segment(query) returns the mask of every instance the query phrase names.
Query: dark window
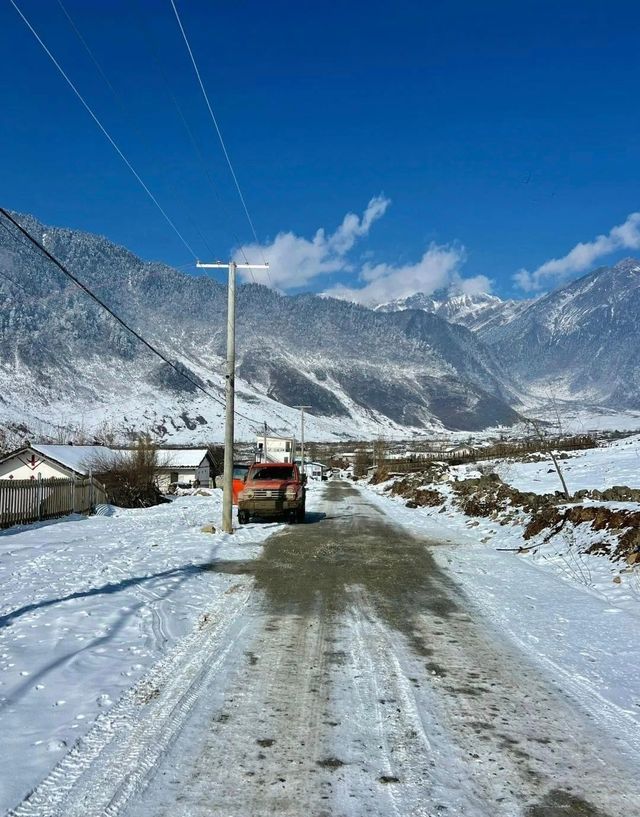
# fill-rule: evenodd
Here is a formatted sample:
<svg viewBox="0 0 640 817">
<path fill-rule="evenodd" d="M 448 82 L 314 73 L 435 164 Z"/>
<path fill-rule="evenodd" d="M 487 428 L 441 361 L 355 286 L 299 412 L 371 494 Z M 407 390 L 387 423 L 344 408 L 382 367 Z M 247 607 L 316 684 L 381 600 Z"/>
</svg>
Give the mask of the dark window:
<svg viewBox="0 0 640 817">
<path fill-rule="evenodd" d="M 246 477 L 249 470 L 249 465 L 235 465 L 233 469 L 233 479 L 240 479 L 244 480 Z"/>
<path fill-rule="evenodd" d="M 280 466 L 278 467 L 270 467 L 258 468 L 252 471 L 250 475 L 250 480 L 282 480 L 291 479 L 293 476 L 293 467 Z"/>
</svg>

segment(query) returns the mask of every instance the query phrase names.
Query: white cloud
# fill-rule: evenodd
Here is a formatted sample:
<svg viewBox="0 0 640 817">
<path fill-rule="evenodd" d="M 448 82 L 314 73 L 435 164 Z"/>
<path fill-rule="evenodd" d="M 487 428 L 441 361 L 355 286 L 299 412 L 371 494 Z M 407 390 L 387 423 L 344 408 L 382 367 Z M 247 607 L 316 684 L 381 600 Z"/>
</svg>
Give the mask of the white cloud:
<svg viewBox="0 0 640 817">
<path fill-rule="evenodd" d="M 491 280 L 487 276 L 479 275 L 474 277 L 465 279 L 460 279 L 456 282 L 456 286 L 462 294 L 471 295 L 477 295 L 491 292 L 492 284 Z"/>
<path fill-rule="evenodd" d="M 247 245 L 235 252 L 234 259 L 241 263 L 245 256 L 251 260 L 265 257 L 270 263 L 268 279 L 274 287 L 285 290 L 304 286 L 320 276 L 350 269 L 349 263 L 346 257 L 358 239 L 367 235 L 373 223 L 383 216 L 390 203 L 389 199 L 381 195 L 371 199 L 361 217 L 353 213 L 348 213 L 334 233 L 327 235 L 323 228 L 319 228 L 312 239 L 303 238 L 289 231 L 279 233 L 270 245 Z M 251 272 L 241 270 L 240 274 L 243 280 L 252 280 Z M 256 279 L 264 283 L 267 276 L 256 274 Z"/>
<path fill-rule="evenodd" d="M 359 277 L 364 286 L 350 287 L 339 285 L 327 289 L 323 294 L 333 297 L 356 301 L 365 305 L 373 305 L 408 296 L 417 292 L 429 294 L 438 289 L 453 284 L 457 287 L 463 282 L 458 271 L 465 259 L 465 249 L 457 245 L 440 245 L 432 243 L 417 263 L 399 266 L 386 264 L 364 265 Z"/>
<path fill-rule="evenodd" d="M 629 215 L 623 224 L 613 227 L 608 234 L 599 235 L 592 241 L 579 243 L 563 257 L 549 260 L 532 272 L 523 269 L 514 274 L 514 281 L 526 292 L 538 291 L 548 286 L 562 282 L 574 273 L 581 272 L 590 268 L 601 258 L 621 249 L 640 249 L 640 212 L 634 212 Z"/>
<path fill-rule="evenodd" d="M 480 275 L 473 278 L 463 278 L 459 272 L 466 256 L 464 246 L 457 244 L 431 244 L 416 263 L 400 265 L 370 262 L 371 253 L 365 252 L 360 255 L 360 267 L 356 271 L 349 254 L 358 240 L 367 236 L 373 224 L 384 215 L 391 201 L 382 194 L 371 199 L 361 216 L 349 212 L 334 232 L 329 234 L 321 227 L 311 239 L 299 236 L 292 232 L 280 232 L 270 245 L 246 245 L 234 254 L 236 260 L 265 258 L 270 262 L 269 276 L 255 272 L 255 279 L 283 291 L 294 290 L 317 282 L 321 277 L 336 273 L 352 273 L 356 283 L 351 286 L 337 285 L 325 289 L 324 295 L 351 300 L 367 305 L 372 305 L 407 296 L 419 292 L 429 294 L 442 287 L 453 287 L 458 291 L 470 294 L 491 291 L 491 282 L 487 277 Z M 254 280 L 249 271 L 239 270 L 243 281 Z"/>
</svg>

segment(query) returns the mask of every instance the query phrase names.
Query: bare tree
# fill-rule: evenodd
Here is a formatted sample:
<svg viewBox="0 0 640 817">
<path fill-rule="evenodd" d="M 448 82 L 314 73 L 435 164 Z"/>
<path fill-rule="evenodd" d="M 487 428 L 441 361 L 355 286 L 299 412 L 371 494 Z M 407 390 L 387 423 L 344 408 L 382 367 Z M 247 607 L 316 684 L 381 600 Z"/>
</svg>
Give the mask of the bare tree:
<svg viewBox="0 0 640 817">
<path fill-rule="evenodd" d="M 364 447 L 356 450 L 354 465 L 354 476 L 359 477 L 366 475 L 367 470 L 371 463 L 371 458 L 368 451 Z"/>
<path fill-rule="evenodd" d="M 111 502 L 121 507 L 148 507 L 165 501 L 156 483 L 159 468 L 165 465 L 160 459 L 157 447 L 148 434 L 139 437 L 133 449 L 125 450 L 107 449 L 94 455 L 88 465 L 94 474 L 105 486 Z"/>
<path fill-rule="evenodd" d="M 552 460 L 555 469 L 561 482 L 563 494 L 567 500 L 570 499 L 570 494 L 568 490 L 566 482 L 558 460 L 553 449 L 553 445 L 552 444 L 548 446 L 548 452 Z M 537 419 L 530 417 L 528 421 L 534 432 L 543 443 L 547 443 L 548 442 L 545 436 L 540 423 Z"/>
</svg>

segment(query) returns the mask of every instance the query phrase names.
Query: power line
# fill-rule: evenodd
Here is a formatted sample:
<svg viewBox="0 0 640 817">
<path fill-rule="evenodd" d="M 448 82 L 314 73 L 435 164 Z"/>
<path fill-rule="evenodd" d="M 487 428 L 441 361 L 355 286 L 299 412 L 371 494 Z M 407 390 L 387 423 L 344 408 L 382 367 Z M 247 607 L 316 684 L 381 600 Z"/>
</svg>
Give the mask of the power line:
<svg viewBox="0 0 640 817">
<path fill-rule="evenodd" d="M 227 163 L 249 224 L 255 241 L 257 246 L 261 246 L 252 220 L 235 172 L 216 118 L 214 113 L 199 70 L 174 0 L 170 0 L 175 16 L 191 60 L 200 87 L 203 95 L 211 118 L 219 139 Z"/>
<path fill-rule="evenodd" d="M 198 159 L 204 174 L 215 197 L 227 220 L 231 225 L 231 219 L 218 190 L 199 144 L 189 123 L 183 109 L 172 90 L 171 86 L 152 38 L 144 13 L 139 15 L 139 20 L 142 32 L 161 78 L 167 95 L 174 107 L 185 130 L 195 154 Z M 241 241 L 231 227 L 230 231 L 244 259 L 245 263 L 249 263 Z M 252 270 L 249 271 L 255 284 L 256 282 Z M 207 243 L 200 230 L 196 228 L 205 242 Z M 210 249 L 210 255 L 215 255 Z"/>
<path fill-rule="evenodd" d="M 44 254 L 47 258 L 129 332 L 180 375 L 202 392 L 220 405 L 225 406 L 225 403 L 203 387 L 195 380 L 177 366 L 153 345 L 147 341 L 121 318 L 72 273 L 13 217 L 5 208 L 0 207 L 0 211 L 28 240 L 31 246 L 20 236 L 12 233 L 4 222 L 0 221 L 0 226 L 7 232 L 14 242 L 18 243 L 30 250 L 34 246 Z M 34 296 L 27 289 L 0 270 L 0 275 L 21 289 L 32 298 Z M 256 426 L 263 425 L 259 421 L 234 410 L 236 416 Z M 280 421 L 289 428 L 289 423 L 280 417 Z M 275 429 L 267 424 L 267 428 L 275 433 Z"/>
<path fill-rule="evenodd" d="M 58 4 L 76 35 L 108 88 L 121 111 L 128 125 L 136 134 L 144 148 L 147 140 L 135 121 L 131 118 L 128 106 L 123 99 L 121 95 L 110 81 L 105 71 L 67 9 L 61 0 L 57 0 Z M 187 216 L 192 228 L 197 232 L 206 248 L 211 254 L 211 249 L 200 228 L 192 217 Z"/>
<path fill-rule="evenodd" d="M 0 206 L 0 213 L 18 229 L 27 239 L 84 292 L 130 333 L 154 354 L 165 362 L 175 371 L 206 395 L 220 405 L 225 406 L 224 401 L 214 395 L 177 366 L 165 355 L 115 313 L 108 305 L 92 292 L 90 288 L 83 283 L 60 261 L 51 253 L 33 236 L 4 208 Z M 237 416 L 251 423 L 258 424 L 258 421 L 236 411 Z M 10 233 L 14 239 L 18 238 Z"/>
<path fill-rule="evenodd" d="M 221 406 L 225 406 L 225 402 L 215 396 L 177 366 L 122 319 L 84 284 L 78 279 L 33 236 L 4 208 L 0 207 L 0 212 L 27 238 L 31 245 L 39 250 L 81 289 L 128 331 L 174 370 L 198 389 Z M 5 223 L 0 220 L 0 225 L 14 241 L 29 249 L 29 245 L 19 236 L 11 232 Z M 0 275 L 33 298 L 33 293 L 1 271 Z M 256 426 L 262 425 L 259 421 L 235 410 L 234 415 Z M 291 427 L 289 423 L 281 417 L 278 419 L 287 427 Z M 277 431 L 267 424 L 267 428 L 275 433 Z"/>
<path fill-rule="evenodd" d="M 12 5 L 55 66 L 96 124 L 142 187 L 164 218 L 193 257 L 197 259 L 195 252 L 169 216 L 120 148 L 69 77 L 43 41 L 35 29 L 14 0 L 9 0 Z"/>
</svg>

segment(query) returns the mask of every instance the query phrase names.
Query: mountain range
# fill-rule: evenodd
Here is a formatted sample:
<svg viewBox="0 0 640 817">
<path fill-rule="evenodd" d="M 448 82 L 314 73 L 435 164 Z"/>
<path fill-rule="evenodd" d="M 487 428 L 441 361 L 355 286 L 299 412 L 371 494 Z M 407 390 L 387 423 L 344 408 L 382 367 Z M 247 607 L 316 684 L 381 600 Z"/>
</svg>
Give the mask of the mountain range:
<svg viewBox="0 0 640 817">
<path fill-rule="evenodd" d="M 421 309 L 471 329 L 485 346 L 492 350 L 511 376 L 514 389 L 536 393 L 549 392 L 561 399 L 580 400 L 617 409 L 640 409 L 640 321 L 640 261 L 629 257 L 611 267 L 601 267 L 535 300 L 503 300 L 488 294 L 473 295 L 437 293 L 429 297 L 419 293 L 410 297 L 379 306 L 377 310 L 390 311 Z"/>
<path fill-rule="evenodd" d="M 255 283 L 237 288 L 237 382 L 238 437 L 251 438 L 265 421 L 273 432 L 293 435 L 299 426 L 295 405 L 309 405 L 308 438 L 320 439 L 421 434 L 443 428 L 470 431 L 518 422 L 524 394 L 553 380 L 564 393 L 610 405 L 637 407 L 640 393 L 640 377 L 635 359 L 640 265 L 631 259 L 611 268 L 603 268 L 535 301 L 503 301 L 493 295 L 421 294 L 371 310 L 346 301 L 312 295 L 285 296 Z M 38 436 L 75 425 L 91 431 L 103 425 L 125 434 L 147 429 L 171 443 L 221 440 L 223 419 L 226 287 L 212 278 L 189 275 L 159 263 L 144 261 L 101 236 L 43 225 L 29 215 L 15 217 L 119 315 L 189 375 L 189 380 L 154 356 L 24 239 L 16 241 L 14 229 L 0 231 L 0 421 Z M 212 396 L 204 395 L 191 381 L 201 384 Z"/>
</svg>

